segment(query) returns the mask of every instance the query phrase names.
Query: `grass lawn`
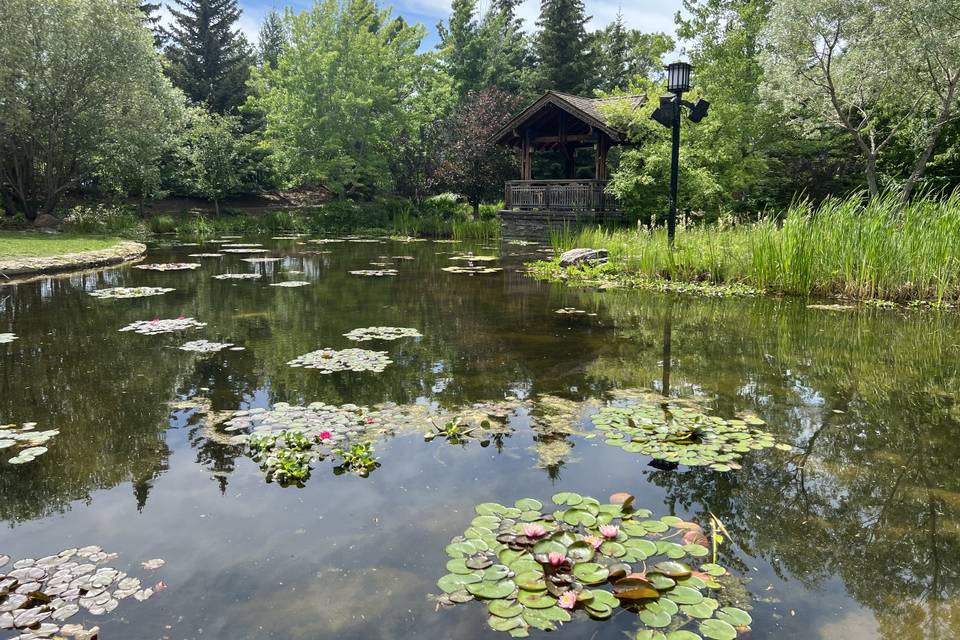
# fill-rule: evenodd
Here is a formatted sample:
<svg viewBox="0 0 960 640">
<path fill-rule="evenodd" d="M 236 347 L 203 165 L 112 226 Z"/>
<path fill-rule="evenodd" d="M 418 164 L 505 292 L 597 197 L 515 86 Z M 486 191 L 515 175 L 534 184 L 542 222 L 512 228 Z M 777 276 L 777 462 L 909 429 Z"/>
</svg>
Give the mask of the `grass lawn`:
<svg viewBox="0 0 960 640">
<path fill-rule="evenodd" d="M 0 231 L 0 260 L 33 257 L 46 257 L 72 253 L 108 249 L 118 244 L 122 239 L 112 237 L 88 236 L 69 234 L 52 234 L 33 232 L 16 232 Z"/>
</svg>

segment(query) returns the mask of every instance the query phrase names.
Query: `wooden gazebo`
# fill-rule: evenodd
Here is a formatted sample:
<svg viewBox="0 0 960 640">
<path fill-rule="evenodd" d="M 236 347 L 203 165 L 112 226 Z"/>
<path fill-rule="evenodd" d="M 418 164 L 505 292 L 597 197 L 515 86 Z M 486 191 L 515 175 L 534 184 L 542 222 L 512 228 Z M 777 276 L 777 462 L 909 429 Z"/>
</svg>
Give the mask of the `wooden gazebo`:
<svg viewBox="0 0 960 640">
<path fill-rule="evenodd" d="M 630 96 L 611 98 L 587 98 L 553 91 L 549 91 L 522 111 L 490 138 L 492 142 L 518 149 L 521 162 L 520 179 L 506 182 L 503 214 L 545 212 L 553 213 L 552 219 L 570 215 L 620 213 L 619 203 L 605 192 L 607 181 L 607 153 L 612 146 L 627 143 L 627 132 L 611 125 L 601 107 L 614 101 L 627 100 L 634 110 L 645 102 L 645 96 Z M 535 151 L 558 151 L 563 163 L 563 177 L 559 179 L 535 179 L 533 156 Z M 594 169 L 592 178 L 578 179 L 575 174 L 575 155 L 577 148 L 592 147 L 594 151 Z"/>
</svg>

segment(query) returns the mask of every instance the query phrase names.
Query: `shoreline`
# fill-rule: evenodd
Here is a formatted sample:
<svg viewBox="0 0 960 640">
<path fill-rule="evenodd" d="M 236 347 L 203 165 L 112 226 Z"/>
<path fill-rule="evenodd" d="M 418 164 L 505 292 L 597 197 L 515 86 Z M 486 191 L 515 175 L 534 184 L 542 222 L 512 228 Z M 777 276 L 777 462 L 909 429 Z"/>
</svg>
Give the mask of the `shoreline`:
<svg viewBox="0 0 960 640">
<path fill-rule="evenodd" d="M 49 274 L 70 271 L 76 271 L 106 266 L 110 266 L 133 260 L 140 257 L 146 252 L 147 248 L 143 243 L 126 240 L 122 240 L 111 248 L 47 256 L 28 256 L 4 259 L 0 259 L 0 281 L 16 277 Z"/>
</svg>

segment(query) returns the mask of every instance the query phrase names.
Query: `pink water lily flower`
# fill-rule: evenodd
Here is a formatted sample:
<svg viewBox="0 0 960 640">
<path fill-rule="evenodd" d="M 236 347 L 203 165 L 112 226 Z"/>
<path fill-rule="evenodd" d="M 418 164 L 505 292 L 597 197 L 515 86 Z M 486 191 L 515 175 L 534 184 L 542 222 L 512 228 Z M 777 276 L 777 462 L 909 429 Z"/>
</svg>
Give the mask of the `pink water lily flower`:
<svg viewBox="0 0 960 640">
<path fill-rule="evenodd" d="M 613 539 L 618 537 L 619 533 L 619 527 L 615 525 L 601 525 L 599 529 L 600 533 L 607 539 Z"/>
<path fill-rule="evenodd" d="M 558 606 L 565 609 L 572 609 L 576 606 L 577 600 L 577 596 L 575 592 L 571 591 L 566 591 L 559 597 Z"/>
<path fill-rule="evenodd" d="M 327 440 L 332 438 L 332 436 L 331 432 L 327 431 L 323 431 L 319 434 L 318 438 L 321 440 Z"/>
<path fill-rule="evenodd" d="M 558 552 L 550 552 L 548 555 L 548 560 L 551 565 L 555 567 L 562 565 L 567 560 L 565 554 Z"/>
<path fill-rule="evenodd" d="M 597 536 L 590 535 L 592 536 L 587 536 L 584 540 L 590 544 L 594 549 L 598 549 L 601 545 L 603 543 L 603 539 Z"/>
<path fill-rule="evenodd" d="M 530 538 L 540 538 L 546 534 L 546 529 L 542 525 L 535 523 L 529 523 L 523 525 L 523 529 L 524 535 Z"/>
</svg>

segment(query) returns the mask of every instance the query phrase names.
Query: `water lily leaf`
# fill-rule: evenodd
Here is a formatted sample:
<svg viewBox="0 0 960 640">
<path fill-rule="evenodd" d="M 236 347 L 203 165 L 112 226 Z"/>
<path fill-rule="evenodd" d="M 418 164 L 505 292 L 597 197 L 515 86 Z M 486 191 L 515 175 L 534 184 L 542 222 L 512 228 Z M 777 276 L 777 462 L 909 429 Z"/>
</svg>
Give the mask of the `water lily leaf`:
<svg viewBox="0 0 960 640">
<path fill-rule="evenodd" d="M 655 572 L 648 572 L 646 576 L 647 580 L 658 590 L 663 591 L 674 587 L 676 583 L 673 579 L 663 574 Z"/>
<path fill-rule="evenodd" d="M 541 565 L 529 556 L 524 556 L 508 565 L 511 570 L 518 575 L 529 572 L 544 573 Z"/>
<path fill-rule="evenodd" d="M 571 492 L 562 492 L 555 494 L 552 498 L 552 500 L 555 504 L 573 506 L 578 505 L 583 501 L 583 497 L 579 494 Z"/>
<path fill-rule="evenodd" d="M 508 577 L 511 573 L 511 569 L 504 565 L 500 564 L 496 564 L 491 566 L 483 571 L 483 579 L 487 581 L 496 581 Z"/>
<path fill-rule="evenodd" d="M 668 626 L 671 620 L 671 615 L 659 608 L 651 608 L 648 604 L 648 607 L 643 609 L 639 614 L 640 620 L 649 627 L 660 628 Z M 657 603 L 650 603 L 651 606 Z"/>
<path fill-rule="evenodd" d="M 592 601 L 585 604 L 585 610 L 590 617 L 597 619 L 604 619 L 609 618 L 612 614 L 613 608 L 604 604 Z"/>
<path fill-rule="evenodd" d="M 579 580 L 585 584 L 598 584 L 606 581 L 609 575 L 609 570 L 605 567 L 599 564 L 591 562 L 578 563 L 573 566 L 573 575 Z"/>
<path fill-rule="evenodd" d="M 541 510 L 543 506 L 541 502 L 535 499 L 529 498 L 524 498 L 516 501 L 514 506 L 521 511 L 537 511 Z"/>
<path fill-rule="evenodd" d="M 493 615 L 502 618 L 514 618 L 522 614 L 524 607 L 518 602 L 514 600 L 499 599 L 488 602 L 488 611 Z"/>
<path fill-rule="evenodd" d="M 516 591 L 516 585 L 513 580 L 502 580 L 498 582 L 487 582 L 485 581 L 467 584 L 466 589 L 475 596 L 487 599 L 495 599 L 504 598 L 510 595 Z"/>
<path fill-rule="evenodd" d="M 703 600 L 703 596 L 700 591 L 686 586 L 677 586 L 666 594 L 667 598 L 678 604 L 693 605 L 697 604 Z"/>
<path fill-rule="evenodd" d="M 528 608 L 538 609 L 551 607 L 556 605 L 557 599 L 551 595 L 545 592 L 533 592 L 521 590 L 517 596 L 517 600 L 524 606 Z"/>
<path fill-rule="evenodd" d="M 533 547 L 533 551 L 538 554 L 547 554 L 554 552 L 564 554 L 566 553 L 567 548 L 564 544 L 552 539 L 547 539 L 539 542 Z"/>
<path fill-rule="evenodd" d="M 575 526 L 581 525 L 587 527 L 593 527 L 596 523 L 596 517 L 588 511 L 576 509 L 571 509 L 564 512 L 562 519 L 568 524 Z"/>
<path fill-rule="evenodd" d="M 623 600 L 630 600 L 653 599 L 660 597 L 660 593 L 651 582 L 642 577 L 641 574 L 633 574 L 617 581 L 613 584 L 614 592 L 617 598 Z"/>
<path fill-rule="evenodd" d="M 448 594 L 458 590 L 464 589 L 467 585 L 482 582 L 482 577 L 473 572 L 469 574 L 446 574 L 437 581 L 437 586 L 443 591 Z"/>
<path fill-rule="evenodd" d="M 547 631 L 554 629 L 555 625 L 553 621 L 542 615 L 541 610 L 535 609 L 525 609 L 522 615 L 523 619 L 529 626 Z"/>
<path fill-rule="evenodd" d="M 595 552 L 592 544 L 581 540 L 570 545 L 567 549 L 566 555 L 575 562 L 588 562 L 593 559 Z"/>
<path fill-rule="evenodd" d="M 625 510 L 629 510 L 635 499 L 633 495 L 625 492 L 620 492 L 610 495 L 609 502 L 616 505 L 620 505 Z"/>
<path fill-rule="evenodd" d="M 708 619 L 700 623 L 699 627 L 699 631 L 701 635 L 712 640 L 735 640 L 738 634 L 735 628 L 728 623 L 717 619 Z"/>
<path fill-rule="evenodd" d="M 454 574 L 464 575 L 473 573 L 473 570 L 467 567 L 465 563 L 465 558 L 460 557 L 449 560 L 446 565 L 448 571 Z"/>
<path fill-rule="evenodd" d="M 600 551 L 607 556 L 618 558 L 624 556 L 626 552 L 626 548 L 622 545 L 616 542 L 608 541 L 601 544 Z"/>
<path fill-rule="evenodd" d="M 749 613 L 741 609 L 733 607 L 722 607 L 716 616 L 717 619 L 726 622 L 735 627 L 742 626 L 746 626 L 752 624 L 752 618 Z"/>
<path fill-rule="evenodd" d="M 478 551 L 477 547 L 475 547 L 473 542 L 461 542 L 457 543 L 452 543 L 447 546 L 446 549 L 447 554 L 453 558 L 464 557 L 472 555 Z"/>
<path fill-rule="evenodd" d="M 544 580 L 544 575 L 542 571 L 532 571 L 516 575 L 514 580 L 519 588 L 526 591 L 546 591 L 546 584 Z"/>
<path fill-rule="evenodd" d="M 666 640 L 702 640 L 699 635 L 690 631 L 684 630 L 677 630 L 671 632 L 666 635 Z"/>
<path fill-rule="evenodd" d="M 667 636 L 663 633 L 659 631 L 647 629 L 636 632 L 635 640 L 666 640 Z"/>
<path fill-rule="evenodd" d="M 716 606 L 711 606 L 711 603 L 705 599 L 701 602 L 694 605 L 681 605 L 680 610 L 687 615 L 694 618 L 703 619 L 711 618 L 716 610 Z"/>
<path fill-rule="evenodd" d="M 665 532 L 669 529 L 668 525 L 660 521 L 654 520 L 645 520 L 640 523 L 647 532 L 654 533 L 660 533 Z"/>
<path fill-rule="evenodd" d="M 727 572 L 725 568 L 717 564 L 712 563 L 708 563 L 701 565 L 700 570 L 712 576 L 717 577 L 721 576 L 726 574 Z"/>
<path fill-rule="evenodd" d="M 487 621 L 490 628 L 496 631 L 509 631 L 514 629 L 523 625 L 523 622 L 518 613 L 516 616 L 510 617 L 502 617 L 494 615 L 489 616 Z"/>
<path fill-rule="evenodd" d="M 514 629 L 512 629 L 508 632 L 511 637 L 516 638 L 525 638 L 529 637 L 529 629 L 525 626 L 521 626 Z"/>
<path fill-rule="evenodd" d="M 491 530 L 495 530 L 499 527 L 501 520 L 499 517 L 491 515 L 482 515 L 475 518 L 470 522 L 472 526 L 480 528 L 486 528 Z"/>
<path fill-rule="evenodd" d="M 568 611 L 558 606 L 536 610 L 544 618 L 556 622 L 569 622 L 572 618 Z"/>
<path fill-rule="evenodd" d="M 653 570 L 673 578 L 680 578 L 689 576 L 692 572 L 691 568 L 684 563 L 667 561 L 656 564 L 653 568 Z"/>
</svg>

